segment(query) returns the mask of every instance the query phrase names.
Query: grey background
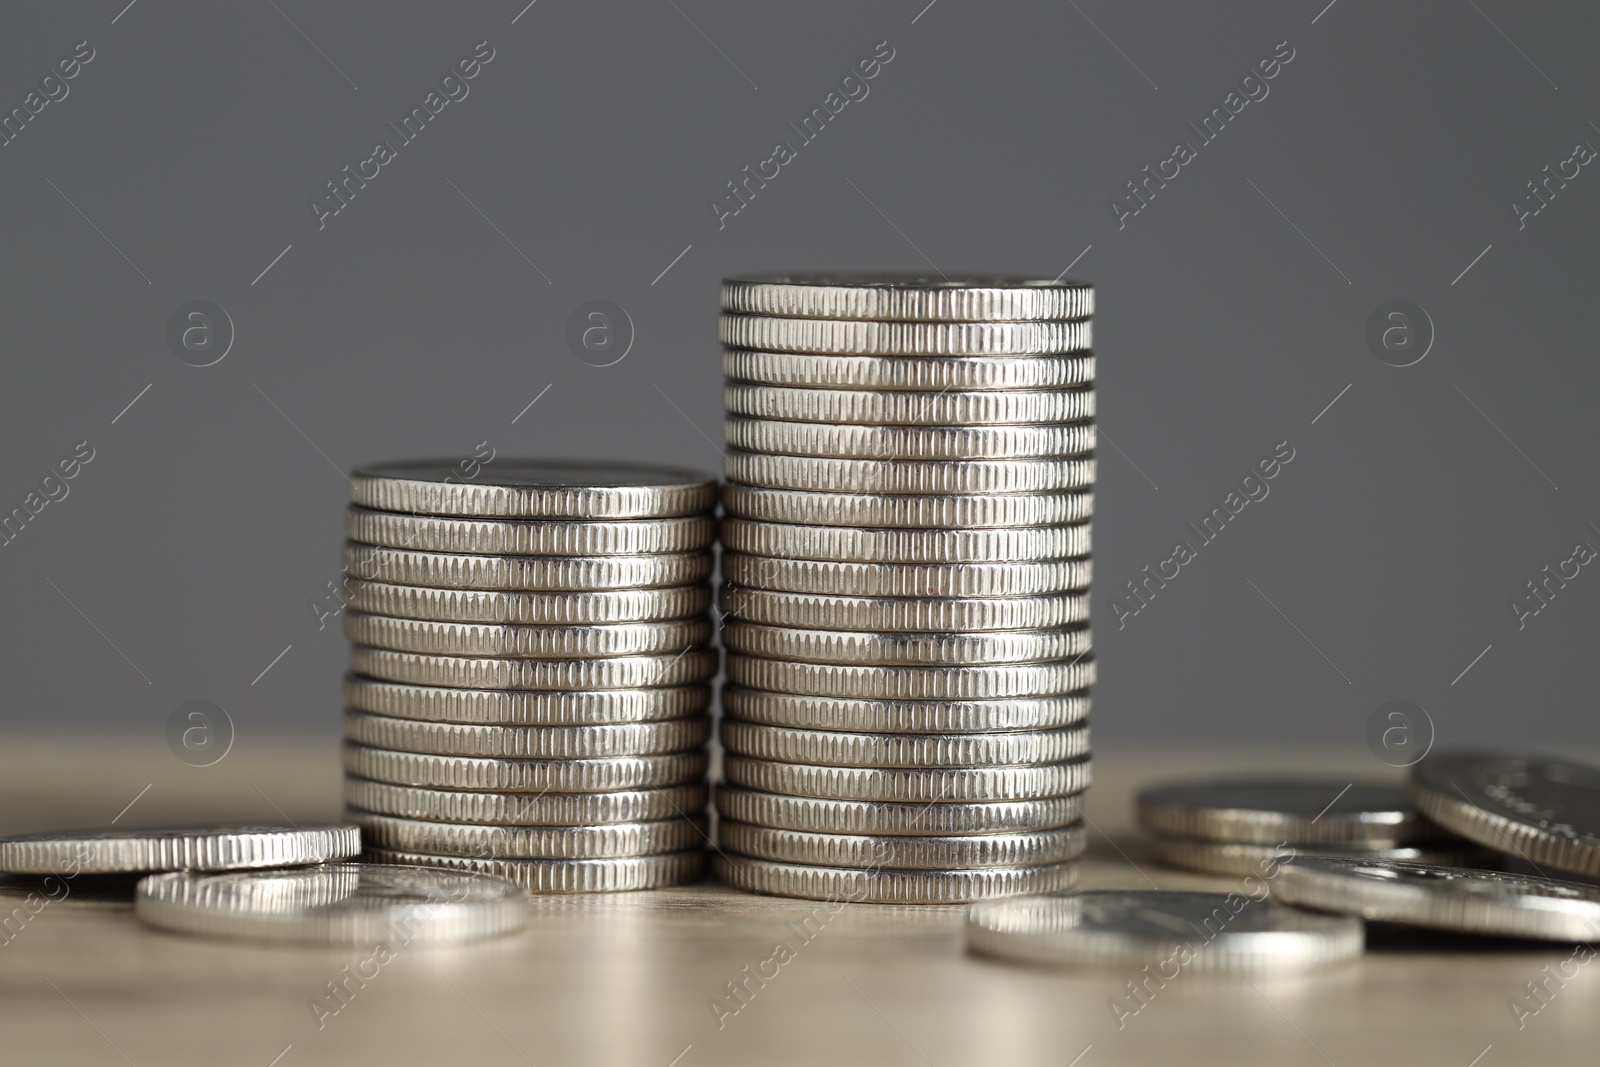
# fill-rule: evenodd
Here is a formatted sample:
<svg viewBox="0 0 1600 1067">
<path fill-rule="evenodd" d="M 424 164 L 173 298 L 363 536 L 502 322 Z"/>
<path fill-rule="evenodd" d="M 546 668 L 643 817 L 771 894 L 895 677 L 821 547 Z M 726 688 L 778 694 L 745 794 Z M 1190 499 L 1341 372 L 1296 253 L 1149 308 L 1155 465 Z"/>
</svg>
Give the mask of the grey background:
<svg viewBox="0 0 1600 1067">
<path fill-rule="evenodd" d="M 338 574 L 346 468 L 375 459 L 466 453 L 486 439 L 501 453 L 647 458 L 716 468 L 721 427 L 715 283 L 726 272 L 833 267 L 1060 273 L 1095 281 L 1103 448 L 1096 510 L 1097 738 L 1101 743 L 1360 744 L 1372 709 L 1394 697 L 1422 704 L 1444 743 L 1593 744 L 1599 578 L 1586 570 L 1520 632 L 1506 602 L 1598 522 L 1593 331 L 1600 176 L 1591 165 L 1519 233 L 1508 200 L 1581 139 L 1600 146 L 1592 57 L 1600 16 L 1593 4 L 1425 3 L 1037 4 L 661 3 L 219 4 L 114 1 L 10 5 L 0 44 L 0 103 L 9 108 L 82 39 L 94 59 L 1 156 L 0 511 L 18 505 L 54 462 L 87 439 L 96 457 L 0 556 L 2 721 L 11 728 L 160 733 L 175 706 L 198 697 L 228 708 L 241 740 L 287 730 L 337 734 L 344 637 L 307 607 Z M 705 202 L 885 39 L 896 58 L 814 143 L 720 232 Z M 306 202 L 483 40 L 496 54 L 470 89 L 319 232 Z M 1282 440 L 1297 450 L 1270 490 L 1119 632 L 1110 600 Z M 1107 202 L 1286 39 L 1296 57 L 1199 157 L 1119 232 Z M 1438 330 L 1428 358 L 1404 370 L 1381 364 L 1363 341 L 1368 314 L 1393 297 L 1422 304 Z M 580 363 L 563 341 L 568 313 L 592 297 L 625 306 L 638 333 L 628 358 L 606 369 Z M 222 304 L 238 331 L 227 358 L 200 370 L 177 360 L 163 338 L 172 309 L 195 297 Z"/>
</svg>

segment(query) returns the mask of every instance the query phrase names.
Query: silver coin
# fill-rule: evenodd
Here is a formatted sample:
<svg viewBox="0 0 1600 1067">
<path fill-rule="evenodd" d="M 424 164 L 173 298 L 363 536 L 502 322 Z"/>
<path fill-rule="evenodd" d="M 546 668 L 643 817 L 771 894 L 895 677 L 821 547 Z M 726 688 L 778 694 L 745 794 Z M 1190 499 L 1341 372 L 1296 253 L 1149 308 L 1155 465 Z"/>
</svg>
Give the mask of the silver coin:
<svg viewBox="0 0 1600 1067">
<path fill-rule="evenodd" d="M 718 340 L 726 346 L 762 350 L 854 355 L 1041 355 L 1088 351 L 1093 347 L 1091 323 L 1086 320 L 1071 322 L 1048 321 L 975 323 L 920 323 L 782 318 L 722 313 L 718 321 Z"/>
<path fill-rule="evenodd" d="M 348 574 L 359 578 L 397 584 L 467 589 L 578 592 L 586 591 L 686 585 L 706 580 L 712 569 L 712 553 L 705 551 L 664 555 L 565 557 L 488 556 L 414 551 L 346 543 L 343 563 Z"/>
<path fill-rule="evenodd" d="M 945 598 L 905 598 L 846 596 L 782 592 L 723 585 L 719 599 L 723 613 L 753 623 L 804 628 L 904 632 L 941 632 L 1046 629 L 1087 621 L 1090 613 L 1088 593 L 1059 594 L 1033 597 Z"/>
<path fill-rule="evenodd" d="M 1273 896 L 1288 903 L 1375 920 L 1493 936 L 1584 942 L 1600 940 L 1600 887 L 1539 877 L 1459 867 L 1365 859 L 1302 857 L 1285 862 L 1270 885 Z"/>
<path fill-rule="evenodd" d="M 1170 982 L 1186 970 L 1196 973 L 1243 973 L 1304 971 L 1354 959 L 1364 950 L 1363 923 L 1347 916 L 1320 915 L 1239 894 L 1154 891 L 1088 891 L 1061 896 L 1042 896 L 975 906 L 967 914 L 967 947 L 972 952 L 1031 963 L 1149 969 L 1160 981 Z"/>
<path fill-rule="evenodd" d="M 361 828 L 366 848 L 492 859 L 586 859 L 632 857 L 677 852 L 697 847 L 707 840 L 706 819 L 679 817 L 656 821 L 586 826 L 505 827 L 420 821 L 356 812 L 349 815 Z"/>
<path fill-rule="evenodd" d="M 677 553 L 708 548 L 714 539 L 715 524 L 710 515 L 629 521 L 495 520 L 400 514 L 351 506 L 346 513 L 346 535 L 351 541 L 404 549 L 496 555 L 585 556 Z"/>
<path fill-rule="evenodd" d="M 1156 836 L 1150 839 L 1152 850 L 1161 862 L 1173 867 L 1209 873 L 1267 878 L 1288 858 L 1306 856 L 1429 863 L 1450 866 L 1491 866 L 1495 855 L 1466 842 L 1428 844 L 1379 848 L 1320 845 L 1299 846 L 1207 841 L 1184 838 Z"/>
<path fill-rule="evenodd" d="M 649 723 L 565 726 L 511 726 L 421 722 L 347 711 L 344 718 L 344 736 L 348 741 L 377 748 L 443 755 L 522 759 L 583 759 L 660 754 L 683 751 L 702 746 L 711 734 L 709 717 Z"/>
<path fill-rule="evenodd" d="M 705 851 L 699 848 L 689 851 L 649 856 L 601 859 L 521 860 L 442 856 L 421 853 L 382 849 L 369 850 L 369 854 L 378 861 L 482 873 L 506 879 L 538 895 L 632 891 L 679 885 L 699 880 L 704 871 Z"/>
<path fill-rule="evenodd" d="M 1030 391 L 1017 390 L 948 392 L 892 391 L 793 388 L 729 382 L 723 387 L 725 414 L 759 419 L 868 425 L 973 426 L 1027 423 L 1070 423 L 1093 418 L 1096 413 L 1095 392 L 1091 387 Z"/>
<path fill-rule="evenodd" d="M 1095 482 L 1095 457 L 993 460 L 921 461 L 908 460 L 840 459 L 741 452 L 731 449 L 725 452 L 724 473 L 729 480 L 743 484 L 806 491 L 833 491 L 901 493 L 927 495 L 947 493 L 1009 493 L 1091 488 Z"/>
<path fill-rule="evenodd" d="M 917 564 L 796 560 L 791 558 L 747 555 L 728 551 L 722 557 L 722 575 L 727 582 L 756 589 L 831 595 L 952 598 L 958 597 L 1039 596 L 1087 589 L 1093 572 L 1090 559 L 995 563 Z"/>
<path fill-rule="evenodd" d="M 1077 862 L 1028 867 L 946 870 L 853 869 L 782 863 L 745 856 L 717 854 L 712 859 L 714 872 L 721 881 L 736 888 L 766 894 L 847 903 L 924 904 L 953 904 L 1026 893 L 1058 892 L 1070 889 L 1077 881 Z"/>
<path fill-rule="evenodd" d="M 612 657 L 581 660 L 522 660 L 424 655 L 356 646 L 350 649 L 352 671 L 381 680 L 427 686 L 472 689 L 565 690 L 673 687 L 707 681 L 717 673 L 717 653 L 712 650 L 686 650 L 678 655 Z"/>
<path fill-rule="evenodd" d="M 816 630 L 769 626 L 728 619 L 723 630 L 723 644 L 731 653 L 824 664 L 855 665 L 959 666 L 1036 663 L 1075 658 L 1091 649 L 1091 630 L 1085 625 L 1046 630 L 998 631 L 983 633 L 901 633 Z"/>
<path fill-rule="evenodd" d="M 1005 529 L 931 529 L 901 530 L 780 524 L 726 517 L 721 523 L 721 537 L 725 550 L 753 555 L 847 562 L 935 563 L 1035 561 L 1087 556 L 1091 552 L 1092 523 Z"/>
<path fill-rule="evenodd" d="M 1080 522 L 1092 517 L 1094 495 L 1087 491 L 1011 494 L 971 494 L 934 496 L 816 492 L 724 485 L 721 492 L 726 513 L 748 519 L 813 525 L 906 528 L 947 527 L 991 527 L 1052 525 Z"/>
<path fill-rule="evenodd" d="M 724 717 L 720 725 L 720 739 L 727 753 L 781 762 L 854 767 L 909 768 L 976 767 L 1057 763 L 1086 755 L 1090 749 L 1087 724 L 1051 731 L 917 734 L 890 734 L 804 729 L 744 722 Z"/>
<path fill-rule="evenodd" d="M 184 870 L 215 871 L 322 863 L 352 857 L 360 851 L 359 830 L 352 825 L 320 824 L 300 828 L 246 825 L 144 829 L 93 829 L 0 836 L 0 874 L 126 874 Z"/>
<path fill-rule="evenodd" d="M 730 447 L 748 452 L 797 456 L 884 460 L 962 460 L 1076 456 L 1094 452 L 1096 437 L 1094 422 L 1032 425 L 956 427 L 924 426 L 860 426 L 734 418 L 724 420 L 724 440 Z"/>
<path fill-rule="evenodd" d="M 1082 721 L 1090 714 L 1091 698 L 1087 693 L 992 700 L 949 700 L 915 701 L 823 697 L 773 693 L 727 685 L 723 688 L 721 702 L 726 716 L 740 720 L 794 728 L 889 733 L 928 733 L 1059 729 Z"/>
<path fill-rule="evenodd" d="M 1095 376 L 1095 357 L 1091 354 L 1040 356 L 979 356 L 947 357 L 817 355 L 724 348 L 722 369 L 726 378 L 736 381 L 796 387 L 936 391 L 944 390 L 973 391 L 1001 389 L 1041 390 L 1091 384 Z"/>
<path fill-rule="evenodd" d="M 838 273 L 756 274 L 724 278 L 721 288 L 721 309 L 726 312 L 796 318 L 937 322 L 961 322 L 1083 319 L 1094 314 L 1094 290 L 1088 283 L 997 275 L 953 278 L 891 273 L 854 274 Z"/>
<path fill-rule="evenodd" d="M 667 788 L 593 793 L 555 793 L 529 794 L 465 792 L 401 786 L 346 776 L 344 780 L 344 803 L 353 809 L 407 819 L 498 826 L 581 826 L 653 821 L 701 813 L 706 806 L 707 787 L 702 783 Z"/>
<path fill-rule="evenodd" d="M 1440 752 L 1427 756 L 1412 769 L 1411 798 L 1422 814 L 1457 834 L 1492 849 L 1517 856 L 1535 864 L 1591 876 L 1600 876 L 1600 769 L 1578 762 L 1524 755 L 1471 752 Z"/>
<path fill-rule="evenodd" d="M 1070 662 L 941 667 L 920 667 L 806 663 L 765 659 L 730 652 L 726 666 L 728 680 L 731 684 L 773 692 L 802 695 L 917 700 L 970 700 L 1061 695 L 1091 688 L 1095 680 L 1095 660 L 1086 655 Z"/>
<path fill-rule="evenodd" d="M 344 616 L 344 631 L 351 643 L 399 651 L 449 655 L 546 659 L 607 657 L 627 655 L 654 655 L 708 644 L 714 632 L 709 618 L 636 623 L 566 626 L 548 625 L 526 626 L 446 622 L 407 619 L 350 612 Z"/>
<path fill-rule="evenodd" d="M 1146 788 L 1137 795 L 1137 819 L 1152 832 L 1173 837 L 1267 845 L 1343 845 L 1366 848 L 1389 848 L 1450 837 L 1416 813 L 1403 787 L 1336 779 L 1279 779 L 1237 778 L 1176 783 Z"/>
<path fill-rule="evenodd" d="M 363 507 L 395 512 L 476 517 L 611 519 L 666 517 L 700 514 L 710 511 L 715 502 L 715 480 L 699 472 L 658 466 L 571 460 L 542 460 L 493 457 L 487 460 L 427 460 L 378 464 L 352 471 L 352 502 Z"/>
<path fill-rule="evenodd" d="M 525 625 L 581 625 L 663 621 L 702 615 L 710 605 L 710 586 L 699 584 L 664 588 L 555 593 L 442 589 L 375 582 L 349 578 L 344 581 L 343 599 L 348 609 L 369 614 L 440 621 Z"/>
<path fill-rule="evenodd" d="M 702 780 L 710 759 L 703 749 L 663 755 L 590 759 L 534 760 L 499 759 L 433 755 L 391 751 L 346 743 L 341 750 L 346 774 L 397 785 L 475 791 L 540 792 L 600 792 L 676 786 Z"/>
<path fill-rule="evenodd" d="M 137 885 L 134 910 L 139 919 L 157 928 L 185 934 L 267 942 L 371 947 L 384 962 L 405 946 L 455 943 L 509 934 L 525 927 L 528 919 L 527 891 L 505 880 L 486 876 L 361 863 L 339 863 L 298 869 L 207 874 L 177 873 L 148 876 Z"/>
<path fill-rule="evenodd" d="M 1060 863 L 1080 858 L 1086 846 L 1086 832 L 1081 824 L 1048 830 L 984 835 L 946 836 L 845 835 L 766 827 L 723 819 L 718 823 L 718 844 L 729 853 L 778 862 L 830 867 L 916 869 L 963 869 L 1031 866 Z"/>
<path fill-rule="evenodd" d="M 723 783 L 716 787 L 716 802 L 719 815 L 725 819 L 782 829 L 839 834 L 874 835 L 969 835 L 1048 830 L 1076 822 L 1082 814 L 1079 797 L 974 803 L 900 803 L 795 797 L 742 789 Z"/>
<path fill-rule="evenodd" d="M 1091 765 L 1088 760 L 1023 767 L 946 768 L 845 768 L 754 759 L 729 753 L 724 758 L 724 770 L 728 783 L 753 790 L 796 796 L 851 800 L 938 803 L 1030 800 L 1078 795 L 1090 785 Z"/>
<path fill-rule="evenodd" d="M 700 685 L 665 688 L 571 691 L 478 690 L 395 684 L 351 675 L 344 680 L 344 701 L 348 707 L 384 716 L 426 721 L 529 726 L 561 726 L 656 722 L 702 715 L 710 707 L 710 688 Z"/>
</svg>

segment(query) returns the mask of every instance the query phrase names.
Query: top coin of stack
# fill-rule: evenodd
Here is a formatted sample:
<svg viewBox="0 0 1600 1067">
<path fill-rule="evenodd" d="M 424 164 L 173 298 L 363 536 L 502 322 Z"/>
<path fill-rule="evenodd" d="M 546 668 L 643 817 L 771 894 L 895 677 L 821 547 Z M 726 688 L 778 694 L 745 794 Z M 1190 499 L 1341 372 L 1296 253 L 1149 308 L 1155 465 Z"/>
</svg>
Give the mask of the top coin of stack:
<svg viewBox="0 0 1600 1067">
<path fill-rule="evenodd" d="M 640 465 L 497 459 L 483 463 L 422 462 L 385 464 L 354 472 L 346 560 L 352 672 L 345 686 L 346 801 L 371 860 L 471 869 L 509 877 L 536 892 L 615 890 L 675 884 L 698 877 L 703 860 L 710 680 L 717 668 L 708 610 L 716 491 L 714 479 L 688 471 Z"/>
<path fill-rule="evenodd" d="M 721 286 L 726 456 L 722 535 L 727 683 L 723 696 L 726 781 L 718 786 L 721 876 L 736 886 L 785 895 L 893 902 L 948 902 L 1066 888 L 1084 844 L 1077 798 L 1089 782 L 1086 716 L 1094 668 L 1087 625 L 1095 435 L 1090 285 L 1069 281 L 876 275 L 793 275 L 734 277 Z"/>
</svg>

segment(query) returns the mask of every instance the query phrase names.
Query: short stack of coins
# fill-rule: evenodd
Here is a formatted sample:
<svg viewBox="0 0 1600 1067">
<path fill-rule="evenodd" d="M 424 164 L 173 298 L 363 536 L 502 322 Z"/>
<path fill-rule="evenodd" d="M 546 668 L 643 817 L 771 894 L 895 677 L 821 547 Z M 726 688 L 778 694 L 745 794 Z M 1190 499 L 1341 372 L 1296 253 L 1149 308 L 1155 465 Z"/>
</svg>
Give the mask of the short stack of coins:
<svg viewBox="0 0 1600 1067">
<path fill-rule="evenodd" d="M 716 482 L 695 472 L 640 465 L 494 459 L 383 464 L 355 471 L 347 520 L 345 631 L 354 646 L 345 690 L 345 789 L 349 818 L 361 827 L 365 858 L 373 862 L 439 866 L 501 875 L 539 894 L 640 889 L 691 882 L 703 873 L 711 680 L 718 666 L 709 616 Z"/>
<path fill-rule="evenodd" d="M 728 675 L 722 696 L 725 780 L 716 787 L 720 847 L 712 861 L 722 880 L 742 888 L 788 896 L 897 903 L 946 903 L 1071 887 L 1085 842 L 1078 797 L 1090 783 L 1087 716 L 1094 673 L 1087 622 L 1095 426 L 1090 321 L 1094 291 L 1085 283 L 1008 278 L 800 275 L 737 277 L 723 282 L 719 338 L 723 345 L 726 450 L 721 601 Z"/>
</svg>

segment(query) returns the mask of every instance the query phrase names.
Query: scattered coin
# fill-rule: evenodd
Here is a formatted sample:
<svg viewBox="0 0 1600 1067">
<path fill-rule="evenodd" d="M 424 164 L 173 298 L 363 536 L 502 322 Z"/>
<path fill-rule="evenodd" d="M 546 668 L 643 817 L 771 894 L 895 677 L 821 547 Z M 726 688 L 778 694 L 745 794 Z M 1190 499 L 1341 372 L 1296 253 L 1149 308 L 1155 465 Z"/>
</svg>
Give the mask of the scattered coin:
<svg viewBox="0 0 1600 1067">
<path fill-rule="evenodd" d="M 968 910 L 967 943 L 970 952 L 1033 963 L 1134 968 L 1148 965 L 1165 982 L 1186 970 L 1198 973 L 1249 973 L 1303 971 L 1355 959 L 1364 949 L 1363 923 L 1351 917 L 1315 914 L 1239 894 L 1153 891 L 1098 891 L 990 902 Z"/>
<path fill-rule="evenodd" d="M 1169 837 L 1266 845 L 1285 843 L 1297 846 L 1331 845 L 1389 850 L 1420 842 L 1435 842 L 1452 837 L 1419 815 L 1403 787 L 1336 779 L 1229 779 L 1166 784 L 1141 790 L 1136 801 L 1138 819 L 1149 831 Z"/>
<path fill-rule="evenodd" d="M 725 452 L 724 473 L 728 478 L 745 484 L 792 490 L 916 494 L 1040 492 L 1093 487 L 1096 461 L 1093 457 L 1059 458 L 932 460 L 848 459 L 754 453 L 731 450 Z"/>
<path fill-rule="evenodd" d="M 805 695 L 916 700 L 969 700 L 1058 695 L 1088 689 L 1094 682 L 1095 660 L 1085 654 L 1071 661 L 1057 662 L 938 667 L 883 666 L 831 664 L 765 659 L 731 652 L 727 658 L 727 679 L 733 684 L 772 692 Z"/>
<path fill-rule="evenodd" d="M 1539 877 L 1476 869 L 1370 859 L 1339 859 L 1306 856 L 1285 862 L 1270 885 L 1273 897 L 1300 906 L 1376 920 L 1493 936 L 1584 942 L 1600 940 L 1600 887 Z"/>
<path fill-rule="evenodd" d="M 1407 846 L 1375 847 L 1320 845 L 1299 846 L 1207 841 L 1174 837 L 1156 836 L 1151 838 L 1152 849 L 1159 860 L 1167 865 L 1189 870 L 1229 875 L 1266 877 L 1287 859 L 1308 856 L 1344 859 L 1415 862 L 1451 866 L 1491 866 L 1495 855 L 1466 842 L 1438 842 Z"/>
<path fill-rule="evenodd" d="M 0 874 L 129 874 L 186 870 L 215 871 L 312 864 L 354 857 L 360 850 L 359 830 L 354 825 L 323 824 L 300 828 L 247 825 L 164 829 L 90 830 L 23 834 L 0 837 Z"/>
<path fill-rule="evenodd" d="M 430 945 L 468 941 L 509 934 L 525 927 L 528 919 L 527 891 L 502 879 L 463 873 L 359 863 L 336 863 L 297 869 L 210 874 L 174 873 L 153 875 L 140 881 L 135 896 L 135 915 L 149 925 L 176 933 L 270 942 L 324 945 L 380 945 L 392 951 L 411 944 Z"/>
</svg>

